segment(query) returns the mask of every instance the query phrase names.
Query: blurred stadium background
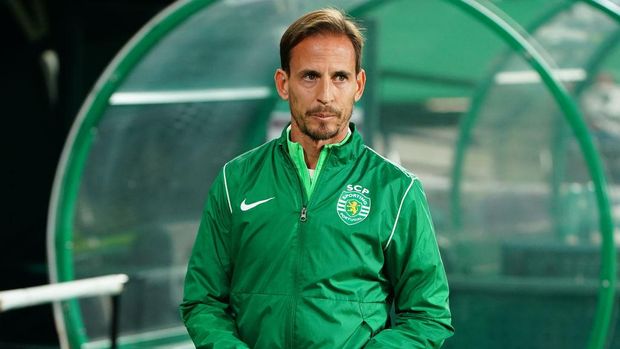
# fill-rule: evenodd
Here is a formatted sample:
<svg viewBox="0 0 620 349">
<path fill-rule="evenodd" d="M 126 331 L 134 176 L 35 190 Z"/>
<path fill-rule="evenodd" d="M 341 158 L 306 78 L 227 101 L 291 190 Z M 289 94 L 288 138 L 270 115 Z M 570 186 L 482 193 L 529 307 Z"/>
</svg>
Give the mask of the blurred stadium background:
<svg viewBox="0 0 620 349">
<path fill-rule="evenodd" d="M 451 287 L 451 302 L 457 334 L 445 343 L 445 348 L 620 348 L 615 252 L 620 236 L 620 1 L 510 0 L 293 1 L 289 0 L 99 1 L 2 0 L 0 20 L 5 46 L 1 59 L 5 147 L 9 149 L 7 206 L 4 233 L 0 235 L 0 291 L 114 273 L 127 273 L 131 279 L 121 299 L 120 342 L 122 347 L 191 347 L 177 311 L 186 264 L 206 193 L 217 170 L 230 158 L 277 135 L 288 119 L 287 106 L 278 100 L 270 80 L 278 64 L 277 43 L 286 25 L 304 11 L 328 5 L 347 9 L 368 28 L 365 62 L 370 84 L 353 117 L 369 145 L 420 176 L 425 185 Z M 62 343 L 85 348 L 108 348 L 109 299 L 90 298 L 0 313 L 0 348 L 56 348 Z"/>
</svg>

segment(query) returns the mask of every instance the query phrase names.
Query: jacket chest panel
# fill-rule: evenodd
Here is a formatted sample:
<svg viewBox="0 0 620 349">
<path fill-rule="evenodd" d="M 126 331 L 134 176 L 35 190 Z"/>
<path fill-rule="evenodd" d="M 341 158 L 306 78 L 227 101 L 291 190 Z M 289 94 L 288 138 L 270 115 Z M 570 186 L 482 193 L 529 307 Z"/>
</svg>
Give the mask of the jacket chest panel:
<svg viewBox="0 0 620 349">
<path fill-rule="evenodd" d="M 233 273 L 231 283 L 234 292 L 282 293 L 293 288 L 293 273 L 295 262 L 291 255 L 291 247 L 296 245 L 296 237 L 294 232 L 298 230 L 299 218 L 301 207 L 301 198 L 296 190 L 292 190 L 298 185 L 289 178 L 257 176 L 238 187 L 231 199 L 233 210 L 231 237 L 231 252 L 233 263 Z"/>
<path fill-rule="evenodd" d="M 375 283 L 384 281 L 381 271 L 384 259 L 380 236 L 377 229 L 381 217 L 370 214 L 361 222 L 351 225 L 342 220 L 338 211 L 338 196 L 318 207 L 309 207 L 307 221 L 302 224 L 302 229 L 299 238 L 299 283 L 305 295 L 319 297 L 330 297 L 334 292 L 345 298 L 364 299 L 368 292 L 367 282 Z"/>
<path fill-rule="evenodd" d="M 231 201 L 233 208 L 233 225 L 231 233 L 231 241 L 233 265 L 232 291 L 241 292 L 284 293 L 301 292 L 306 296 L 333 297 L 335 293 L 344 298 L 365 299 L 381 294 L 385 278 L 381 273 L 383 266 L 383 245 L 388 235 L 391 207 L 387 208 L 382 203 L 386 192 L 379 182 L 370 183 L 365 178 L 375 178 L 360 166 L 354 167 L 326 168 L 320 173 L 315 190 L 309 200 L 305 195 L 296 170 L 288 166 L 263 166 L 267 171 L 246 177 L 246 181 L 237 187 Z M 305 221 L 301 216 L 305 207 Z"/>
</svg>

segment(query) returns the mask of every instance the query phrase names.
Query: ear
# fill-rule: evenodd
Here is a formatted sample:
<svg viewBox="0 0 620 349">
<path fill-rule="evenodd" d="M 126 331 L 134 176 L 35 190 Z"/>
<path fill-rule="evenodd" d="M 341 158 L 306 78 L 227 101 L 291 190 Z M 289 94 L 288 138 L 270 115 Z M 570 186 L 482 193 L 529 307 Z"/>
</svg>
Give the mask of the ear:
<svg viewBox="0 0 620 349">
<path fill-rule="evenodd" d="M 275 73 L 274 78 L 276 88 L 279 95 L 283 100 L 288 100 L 289 96 L 288 89 L 289 85 L 288 84 L 288 77 L 287 73 L 283 70 L 279 68 L 278 68 Z"/>
<path fill-rule="evenodd" d="M 356 102 L 360 100 L 363 94 L 365 86 L 366 80 L 366 75 L 365 70 L 361 69 L 359 73 L 358 73 L 356 77 L 356 81 L 357 87 L 355 95 L 355 100 Z"/>
</svg>

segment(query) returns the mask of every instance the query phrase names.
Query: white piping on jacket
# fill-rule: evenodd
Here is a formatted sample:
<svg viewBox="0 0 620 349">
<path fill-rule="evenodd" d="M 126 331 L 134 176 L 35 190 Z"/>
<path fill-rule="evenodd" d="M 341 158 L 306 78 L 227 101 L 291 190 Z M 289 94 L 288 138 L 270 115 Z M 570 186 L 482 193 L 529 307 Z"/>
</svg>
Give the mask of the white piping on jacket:
<svg viewBox="0 0 620 349">
<path fill-rule="evenodd" d="M 232 207 L 230 199 L 229 192 L 227 184 L 226 173 L 226 165 L 227 167 L 228 163 L 226 163 L 223 168 L 223 171 L 224 183 L 227 199 L 228 204 L 231 215 L 232 213 Z"/>
<path fill-rule="evenodd" d="M 397 213 L 392 230 L 387 243 L 383 250 L 387 250 L 388 247 L 391 242 L 397 226 L 400 214 L 404 201 L 414 182 L 416 178 L 415 176 L 411 174 L 404 168 L 400 165 L 383 156 L 373 149 L 366 145 L 365 146 L 366 148 L 374 153 L 383 159 L 396 167 L 404 173 L 408 177 L 412 179 L 402 198 Z"/>
<path fill-rule="evenodd" d="M 393 228 L 387 243 L 383 251 L 387 250 L 388 247 L 390 243 L 395 232 L 400 214 L 405 198 L 410 190 L 413 184 L 415 179 L 411 177 L 411 181 L 401 200 L 401 201 L 396 217 L 393 227 Z"/>
</svg>

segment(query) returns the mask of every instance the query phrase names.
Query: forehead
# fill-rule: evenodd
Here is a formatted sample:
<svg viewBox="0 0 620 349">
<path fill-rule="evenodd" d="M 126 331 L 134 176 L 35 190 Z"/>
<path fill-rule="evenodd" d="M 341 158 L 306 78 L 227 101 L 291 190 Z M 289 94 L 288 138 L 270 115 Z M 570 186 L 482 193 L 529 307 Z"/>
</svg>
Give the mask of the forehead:
<svg viewBox="0 0 620 349">
<path fill-rule="evenodd" d="M 356 60 L 354 47 L 349 38 L 345 35 L 332 35 L 318 34 L 306 38 L 297 44 L 291 51 L 290 67 L 292 71 L 303 69 L 323 69 L 329 66 L 338 69 L 354 70 Z"/>
</svg>

